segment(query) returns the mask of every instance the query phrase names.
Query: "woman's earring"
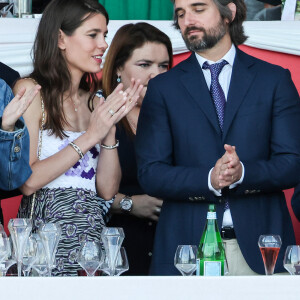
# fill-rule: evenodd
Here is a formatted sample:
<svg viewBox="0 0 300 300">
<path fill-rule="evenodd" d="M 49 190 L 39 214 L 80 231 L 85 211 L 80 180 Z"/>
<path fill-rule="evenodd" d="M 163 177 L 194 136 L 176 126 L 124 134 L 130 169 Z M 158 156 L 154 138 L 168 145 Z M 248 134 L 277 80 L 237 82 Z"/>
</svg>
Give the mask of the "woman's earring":
<svg viewBox="0 0 300 300">
<path fill-rule="evenodd" d="M 117 82 L 120 83 L 121 81 L 121 76 L 119 75 L 117 75 Z"/>
</svg>

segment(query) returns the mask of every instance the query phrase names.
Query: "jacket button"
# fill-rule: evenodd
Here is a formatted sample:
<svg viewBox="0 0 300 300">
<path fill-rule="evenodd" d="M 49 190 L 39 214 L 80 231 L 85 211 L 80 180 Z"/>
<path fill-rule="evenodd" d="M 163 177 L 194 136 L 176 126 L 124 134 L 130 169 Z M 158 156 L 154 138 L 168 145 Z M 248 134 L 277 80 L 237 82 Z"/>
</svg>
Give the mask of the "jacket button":
<svg viewBox="0 0 300 300">
<path fill-rule="evenodd" d="M 20 150 L 21 150 L 19 146 L 16 146 L 14 149 L 15 154 L 16 153 L 20 152 Z"/>
<path fill-rule="evenodd" d="M 219 199 L 219 203 L 222 203 L 222 199 Z"/>
<path fill-rule="evenodd" d="M 151 226 L 152 226 L 152 222 L 148 222 L 148 225 Z"/>
<path fill-rule="evenodd" d="M 17 140 L 18 138 L 20 140 L 22 136 L 22 134 L 18 134 L 17 136 Z"/>
<path fill-rule="evenodd" d="M 149 252 L 148 255 L 149 256 L 151 257 L 152 256 L 152 252 Z"/>
</svg>

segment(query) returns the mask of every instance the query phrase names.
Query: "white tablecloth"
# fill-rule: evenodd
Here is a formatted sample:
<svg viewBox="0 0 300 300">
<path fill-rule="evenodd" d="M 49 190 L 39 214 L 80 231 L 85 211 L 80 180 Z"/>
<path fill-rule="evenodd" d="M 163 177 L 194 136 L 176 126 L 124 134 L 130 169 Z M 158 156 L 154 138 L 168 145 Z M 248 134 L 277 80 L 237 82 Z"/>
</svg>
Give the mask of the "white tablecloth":
<svg viewBox="0 0 300 300">
<path fill-rule="evenodd" d="M 263 276 L 241 277 L 178 277 L 96 277 L 92 278 L 86 277 L 64 277 L 40 278 L 36 277 L 26 278 L 8 277 L 0 278 L 0 298 L 4 300 L 12 300 L 16 299 L 25 300 L 95 300 L 102 299 L 111 300 L 115 299 L 120 300 L 191 300 L 195 299 L 230 300 L 300 300 L 300 276 L 281 275 L 283 276 Z"/>
<path fill-rule="evenodd" d="M 37 28 L 40 19 L 20 19 L 0 18 L 0 61 L 19 71 L 22 76 L 26 76 L 32 69 L 31 51 Z M 245 32 L 249 37 L 245 44 L 253 47 L 291 54 L 300 55 L 300 21 L 281 21 L 259 22 L 250 21 L 244 23 Z M 168 21 L 148 21 L 163 31 L 169 36 L 172 42 L 174 54 L 182 53 L 187 51 L 180 32 L 172 27 L 172 22 Z M 126 23 L 138 21 L 110 21 L 108 28 L 109 32 L 107 41 L 109 45 L 117 29 Z"/>
</svg>

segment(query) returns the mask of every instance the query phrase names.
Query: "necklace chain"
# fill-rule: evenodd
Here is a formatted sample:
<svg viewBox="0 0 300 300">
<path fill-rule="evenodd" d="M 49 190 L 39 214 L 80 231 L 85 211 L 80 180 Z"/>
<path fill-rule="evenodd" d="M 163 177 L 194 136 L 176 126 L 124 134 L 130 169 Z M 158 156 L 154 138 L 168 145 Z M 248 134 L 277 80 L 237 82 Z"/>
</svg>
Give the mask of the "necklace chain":
<svg viewBox="0 0 300 300">
<path fill-rule="evenodd" d="M 75 104 L 75 102 L 70 96 L 69 100 L 70 99 L 74 107 L 74 111 L 77 112 L 78 110 L 78 109 Z"/>
</svg>

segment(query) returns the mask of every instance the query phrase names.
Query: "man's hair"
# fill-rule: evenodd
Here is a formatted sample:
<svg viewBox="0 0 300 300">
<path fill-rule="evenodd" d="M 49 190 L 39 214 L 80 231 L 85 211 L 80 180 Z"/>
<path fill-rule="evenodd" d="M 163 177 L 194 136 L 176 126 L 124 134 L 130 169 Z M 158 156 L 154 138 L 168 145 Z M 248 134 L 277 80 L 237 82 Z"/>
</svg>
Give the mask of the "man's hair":
<svg viewBox="0 0 300 300">
<path fill-rule="evenodd" d="M 243 25 L 242 25 L 246 18 L 246 6 L 243 0 L 212 0 L 216 5 L 220 13 L 222 19 L 229 19 L 229 33 L 232 41 L 235 46 L 242 44 L 246 41 L 247 37 L 244 33 Z M 232 19 L 232 13 L 230 9 L 227 5 L 232 2 L 236 5 L 236 14 L 234 19 Z M 173 24 L 175 28 L 180 29 L 178 23 L 178 19 L 175 13 L 174 15 L 174 20 Z M 174 3 L 175 3 L 175 0 L 170 0 Z"/>
</svg>

